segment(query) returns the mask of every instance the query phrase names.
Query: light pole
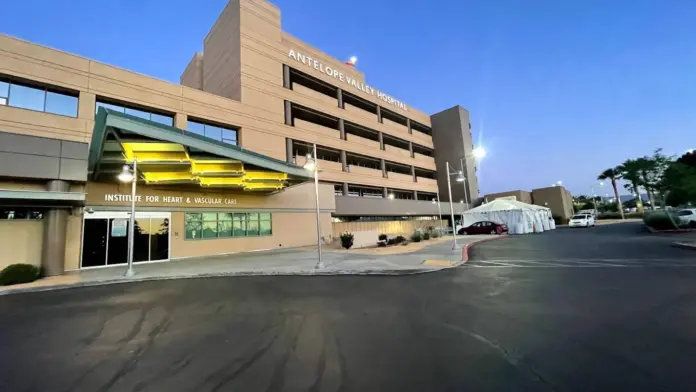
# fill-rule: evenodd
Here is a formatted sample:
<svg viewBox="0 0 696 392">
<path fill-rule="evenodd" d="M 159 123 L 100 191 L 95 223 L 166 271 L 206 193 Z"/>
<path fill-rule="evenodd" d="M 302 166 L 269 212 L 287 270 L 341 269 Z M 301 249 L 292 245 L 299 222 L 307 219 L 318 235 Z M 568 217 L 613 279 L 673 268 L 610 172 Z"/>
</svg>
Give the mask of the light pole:
<svg viewBox="0 0 696 392">
<path fill-rule="evenodd" d="M 433 199 L 432 202 L 433 204 L 437 204 L 438 208 L 439 222 L 439 228 L 440 234 L 441 236 L 443 231 L 442 228 L 442 217 L 440 201 L 439 195 L 439 191 L 438 189 L 437 195 L 437 199 Z"/>
<path fill-rule="evenodd" d="M 447 178 L 448 191 L 451 217 L 452 225 L 453 247 L 452 249 L 460 249 L 459 245 L 457 244 L 456 237 L 455 222 L 453 208 L 453 204 L 451 186 L 451 181 L 450 177 L 453 175 L 457 175 L 457 182 L 465 181 L 462 174 L 457 172 L 453 173 L 450 172 L 450 166 L 449 162 L 446 162 Z"/>
<path fill-rule="evenodd" d="M 316 221 L 317 231 L 318 259 L 315 269 L 323 269 L 325 266 L 323 262 L 322 254 L 321 233 L 320 214 L 319 199 L 318 176 L 319 167 L 318 166 L 317 157 L 316 144 L 313 144 L 313 157 L 307 154 L 307 162 L 303 165 L 304 169 L 311 171 L 313 173 L 315 189 Z"/>
<path fill-rule="evenodd" d="M 135 273 L 133 267 L 134 245 L 135 208 L 137 180 L 137 160 L 134 156 L 132 165 L 124 164 L 122 171 L 118 176 L 118 178 L 121 182 L 126 183 L 131 182 L 131 210 L 128 228 L 128 246 L 127 269 L 124 275 L 126 277 L 132 277 Z"/>
<path fill-rule="evenodd" d="M 460 158 L 460 164 L 461 168 L 460 173 L 462 173 L 463 180 L 462 183 L 464 190 L 464 197 L 465 197 L 464 201 L 467 205 L 467 210 L 469 209 L 470 201 L 468 194 L 467 187 L 467 178 L 463 175 L 464 171 L 464 167 L 463 162 L 464 158 Z"/>
</svg>

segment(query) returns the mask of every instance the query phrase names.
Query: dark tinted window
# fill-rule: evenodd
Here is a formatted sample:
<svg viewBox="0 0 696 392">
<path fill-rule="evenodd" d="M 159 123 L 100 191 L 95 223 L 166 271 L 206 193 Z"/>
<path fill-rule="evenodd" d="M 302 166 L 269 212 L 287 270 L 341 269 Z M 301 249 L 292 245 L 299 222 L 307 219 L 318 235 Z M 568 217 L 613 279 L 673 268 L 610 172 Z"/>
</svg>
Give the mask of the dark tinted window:
<svg viewBox="0 0 696 392">
<path fill-rule="evenodd" d="M 201 135 L 215 140 L 234 145 L 237 145 L 238 131 L 234 129 L 220 126 L 216 126 L 191 120 L 187 121 L 187 131 Z"/>
<path fill-rule="evenodd" d="M 130 115 L 144 119 L 160 123 L 169 126 L 173 126 L 173 116 L 162 114 L 155 113 L 144 109 L 139 109 L 131 107 L 127 107 L 115 104 L 97 101 L 96 106 L 96 112 L 101 107 Z"/>
</svg>

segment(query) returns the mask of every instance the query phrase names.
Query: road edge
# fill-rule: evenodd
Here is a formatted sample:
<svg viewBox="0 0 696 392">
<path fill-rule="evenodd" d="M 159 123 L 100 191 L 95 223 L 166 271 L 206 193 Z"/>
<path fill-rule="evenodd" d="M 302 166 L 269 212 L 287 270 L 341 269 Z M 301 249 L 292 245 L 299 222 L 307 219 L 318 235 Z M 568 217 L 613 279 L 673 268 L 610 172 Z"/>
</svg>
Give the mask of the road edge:
<svg viewBox="0 0 696 392">
<path fill-rule="evenodd" d="M 480 244 L 486 242 L 498 240 L 510 237 L 509 233 L 508 234 L 500 235 L 496 237 L 492 237 L 483 239 L 469 243 L 462 248 L 462 256 L 460 261 L 453 266 L 455 267 L 459 266 L 469 261 L 469 250 L 475 245 Z"/>
<path fill-rule="evenodd" d="M 130 283 L 135 283 L 168 280 L 192 279 L 226 277 L 278 276 L 404 276 L 421 274 L 440 271 L 448 267 L 433 267 L 431 268 L 394 269 L 356 270 L 304 270 L 288 272 L 282 271 L 244 271 L 224 273 L 209 273 L 190 275 L 157 276 L 141 277 L 136 276 L 129 278 L 108 279 L 99 281 L 81 282 L 61 284 L 39 287 L 25 287 L 13 289 L 9 287 L 0 291 L 0 296 L 37 292 L 53 291 L 76 288 L 91 287 Z"/>
</svg>

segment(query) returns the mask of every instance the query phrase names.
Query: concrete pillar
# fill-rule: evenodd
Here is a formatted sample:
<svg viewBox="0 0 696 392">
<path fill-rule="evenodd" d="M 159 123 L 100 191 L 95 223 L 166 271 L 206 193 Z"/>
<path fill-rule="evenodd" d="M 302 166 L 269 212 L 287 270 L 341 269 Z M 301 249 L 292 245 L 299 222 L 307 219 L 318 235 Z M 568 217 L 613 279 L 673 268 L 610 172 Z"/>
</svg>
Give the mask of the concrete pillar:
<svg viewBox="0 0 696 392">
<path fill-rule="evenodd" d="M 338 128 L 340 133 L 340 137 L 342 140 L 346 140 L 345 125 L 344 119 L 340 118 L 339 117 L 338 124 Z"/>
<path fill-rule="evenodd" d="M 96 114 L 95 110 L 96 106 L 96 95 L 92 93 L 82 91 L 79 93 L 78 106 L 78 117 L 81 119 L 90 120 L 94 120 Z M 91 134 L 91 127 L 90 132 Z"/>
<path fill-rule="evenodd" d="M 380 148 L 381 150 L 385 150 L 385 147 L 383 138 L 383 134 L 382 132 L 378 132 L 378 139 L 380 146 Z"/>
<path fill-rule="evenodd" d="M 413 158 L 414 157 L 413 144 L 410 140 L 408 143 L 409 147 L 410 156 Z"/>
<path fill-rule="evenodd" d="M 182 113 L 176 113 L 174 119 L 174 127 L 179 128 L 177 129 L 185 130 L 187 129 L 187 125 L 188 119 L 186 114 Z"/>
<path fill-rule="evenodd" d="M 388 198 L 388 188 L 384 187 L 383 190 L 383 198 Z"/>
<path fill-rule="evenodd" d="M 340 153 L 340 157 L 342 165 L 342 169 L 344 172 L 348 172 L 348 168 L 346 152 L 342 150 Z"/>
<path fill-rule="evenodd" d="M 292 106 L 290 101 L 286 101 L 284 102 L 285 108 L 285 124 L 288 125 L 293 125 L 292 116 Z"/>
<path fill-rule="evenodd" d="M 413 178 L 413 182 L 417 182 L 417 178 L 415 170 L 415 166 L 411 166 L 411 173 Z"/>
<path fill-rule="evenodd" d="M 41 263 L 43 274 L 47 276 L 61 275 L 64 271 L 66 242 L 67 226 L 67 222 L 69 213 L 69 209 L 62 209 L 54 208 L 46 211 L 43 217 L 43 243 Z M 67 181 L 59 180 L 51 180 L 46 185 L 47 191 L 58 192 L 70 192 L 70 185 Z"/>
<path fill-rule="evenodd" d="M 283 65 L 283 87 L 289 89 L 291 89 L 291 84 L 290 71 L 290 67 L 284 64 Z"/>
<path fill-rule="evenodd" d="M 413 192 L 413 198 L 414 200 L 418 200 L 418 193 L 415 189 Z"/>
<path fill-rule="evenodd" d="M 381 159 L 380 161 L 380 165 L 383 175 L 384 178 L 387 178 L 386 164 L 384 159 Z"/>
<path fill-rule="evenodd" d="M 381 107 L 379 106 L 377 106 L 377 114 L 378 122 L 382 123 L 383 122 L 381 112 Z"/>
<path fill-rule="evenodd" d="M 349 188 L 348 183 L 344 183 L 342 184 L 343 190 L 343 195 L 345 196 L 349 196 Z"/>
<path fill-rule="evenodd" d="M 344 107 L 343 97 L 341 88 L 338 88 L 337 90 L 336 97 L 338 101 L 338 107 L 343 109 Z"/>
<path fill-rule="evenodd" d="M 409 118 L 406 118 L 406 123 L 408 124 L 406 124 L 408 129 L 408 133 L 411 134 L 413 133 L 411 126 L 411 123 Z"/>
<path fill-rule="evenodd" d="M 286 161 L 291 164 L 294 163 L 294 158 L 293 144 L 293 140 L 289 138 L 286 138 Z"/>
</svg>

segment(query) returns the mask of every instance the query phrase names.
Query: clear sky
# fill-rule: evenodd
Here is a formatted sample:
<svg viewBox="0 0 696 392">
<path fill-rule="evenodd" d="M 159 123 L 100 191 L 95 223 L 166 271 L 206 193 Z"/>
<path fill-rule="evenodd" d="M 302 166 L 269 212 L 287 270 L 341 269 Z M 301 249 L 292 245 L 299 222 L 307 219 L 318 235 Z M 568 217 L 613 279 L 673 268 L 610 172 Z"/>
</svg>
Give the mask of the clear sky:
<svg viewBox="0 0 696 392">
<path fill-rule="evenodd" d="M 490 153 L 479 169 L 481 193 L 548 186 L 559 180 L 574 194 L 589 193 L 598 173 L 628 158 L 650 154 L 654 148 L 663 147 L 668 154 L 678 154 L 696 146 L 696 2 L 685 0 L 585 0 L 581 1 L 527 0 L 462 1 L 370 0 L 332 1 L 308 0 L 274 0 L 282 13 L 283 30 L 342 60 L 355 54 L 369 84 L 430 114 L 458 104 L 470 110 L 474 135 Z M 183 0 L 66 0 L 8 0 L 3 3 L 1 32 L 176 83 L 195 50 L 202 50 L 202 40 L 228 0 L 187 1 Z"/>
</svg>

